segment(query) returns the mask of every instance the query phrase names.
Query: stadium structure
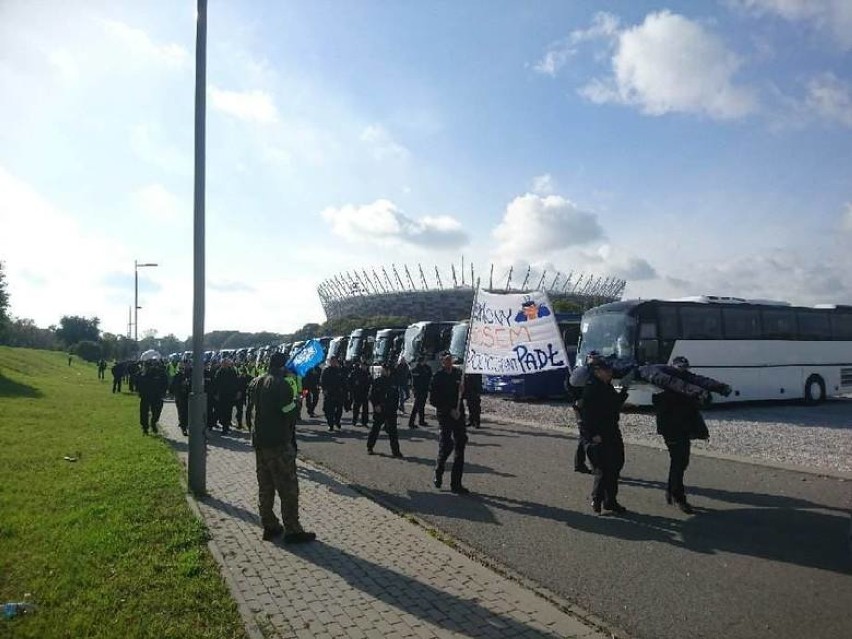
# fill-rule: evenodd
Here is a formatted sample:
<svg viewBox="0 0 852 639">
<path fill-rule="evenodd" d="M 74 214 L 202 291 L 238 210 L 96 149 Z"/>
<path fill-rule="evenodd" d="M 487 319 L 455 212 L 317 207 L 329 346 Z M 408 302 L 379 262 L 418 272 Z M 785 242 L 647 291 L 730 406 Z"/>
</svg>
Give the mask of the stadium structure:
<svg viewBox="0 0 852 639">
<path fill-rule="evenodd" d="M 355 317 L 396 316 L 415 318 L 419 321 L 455 321 L 469 317 L 477 280 L 474 266 L 470 265 L 468 275 L 463 262 L 460 270 L 454 265 L 442 276 L 439 267 L 425 271 L 421 265 L 411 269 L 407 265 L 363 269 L 340 273 L 321 282 L 317 290 L 328 320 Z M 528 267 L 524 276 L 512 280 L 515 274 L 510 267 L 506 275 L 495 281 L 493 264 L 485 275 L 478 283 L 482 290 L 493 292 L 528 292 L 532 290 L 545 290 L 553 303 L 563 300 L 574 304 L 583 310 L 621 299 L 627 281 L 618 278 L 593 276 L 571 272 L 535 272 Z"/>
</svg>

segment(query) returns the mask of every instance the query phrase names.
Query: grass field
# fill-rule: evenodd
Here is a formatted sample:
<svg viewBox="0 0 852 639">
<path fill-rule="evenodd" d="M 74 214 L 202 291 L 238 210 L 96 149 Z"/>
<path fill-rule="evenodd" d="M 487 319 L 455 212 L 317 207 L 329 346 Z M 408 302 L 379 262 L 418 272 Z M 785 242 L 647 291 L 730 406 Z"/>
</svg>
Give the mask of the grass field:
<svg viewBox="0 0 852 639">
<path fill-rule="evenodd" d="M 189 510 L 180 480 L 182 469 L 168 445 L 157 437 L 142 435 L 138 422 L 138 399 L 129 393 L 111 394 L 111 379 L 99 382 L 95 367 L 76 358 L 70 367 L 64 353 L 0 347 L 0 596 L 2 602 L 27 600 L 37 605 L 35 613 L 7 620 L 0 618 L 0 637 L 169 637 L 245 637 L 238 611 L 206 546 L 206 531 Z"/>
</svg>

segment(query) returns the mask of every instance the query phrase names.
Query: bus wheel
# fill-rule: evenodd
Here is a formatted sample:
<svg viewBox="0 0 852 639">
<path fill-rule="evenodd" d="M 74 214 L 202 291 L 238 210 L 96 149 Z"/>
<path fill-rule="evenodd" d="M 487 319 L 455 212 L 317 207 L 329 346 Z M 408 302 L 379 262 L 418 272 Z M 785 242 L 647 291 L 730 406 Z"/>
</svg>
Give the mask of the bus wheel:
<svg viewBox="0 0 852 639">
<path fill-rule="evenodd" d="M 824 380 L 818 375 L 814 374 L 809 376 L 805 384 L 805 401 L 809 404 L 817 404 L 825 400 L 826 394 Z"/>
</svg>

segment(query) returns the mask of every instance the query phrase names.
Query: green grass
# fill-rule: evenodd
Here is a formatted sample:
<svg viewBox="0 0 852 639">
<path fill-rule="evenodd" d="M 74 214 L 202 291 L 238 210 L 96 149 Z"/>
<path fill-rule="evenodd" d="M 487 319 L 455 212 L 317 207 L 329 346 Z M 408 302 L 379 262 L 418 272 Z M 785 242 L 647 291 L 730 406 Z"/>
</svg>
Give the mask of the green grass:
<svg viewBox="0 0 852 639">
<path fill-rule="evenodd" d="M 36 613 L 8 620 L 0 618 L 0 637 L 205 637 L 224 638 L 245 636 L 239 613 L 206 546 L 207 532 L 189 510 L 180 478 L 183 470 L 167 443 L 156 437 L 144 437 L 138 424 L 138 399 L 129 393 L 111 394 L 111 379 L 99 382 L 95 367 L 76 359 L 70 368 L 64 353 L 0 347 L 0 602 L 28 600 L 37 605 Z M 65 455 L 78 458 L 74 463 L 64 460 Z"/>
</svg>

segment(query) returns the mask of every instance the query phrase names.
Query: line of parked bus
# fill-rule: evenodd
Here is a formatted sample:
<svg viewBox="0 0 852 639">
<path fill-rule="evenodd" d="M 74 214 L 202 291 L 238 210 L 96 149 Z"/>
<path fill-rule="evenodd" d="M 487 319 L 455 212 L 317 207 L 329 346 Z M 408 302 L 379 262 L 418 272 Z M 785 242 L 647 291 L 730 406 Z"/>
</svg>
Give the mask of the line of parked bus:
<svg viewBox="0 0 852 639">
<path fill-rule="evenodd" d="M 788 303 L 727 297 L 702 296 L 675 300 L 631 300 L 601 305 L 582 314 L 554 314 L 572 366 L 591 351 L 640 364 L 668 364 L 676 356 L 687 357 L 694 372 L 723 381 L 734 389 L 726 401 L 794 399 L 817 403 L 828 397 L 852 393 L 852 306 L 830 305 L 797 308 Z M 410 365 L 421 356 L 435 370 L 440 367 L 439 354 L 449 349 L 457 365 L 462 365 L 470 322 L 420 321 L 406 327 L 358 328 L 347 336 L 319 337 L 328 359 L 334 356 L 345 362 L 367 361 L 376 377 L 385 363 L 395 364 L 402 355 Z M 567 369 L 522 376 L 483 376 L 483 391 L 521 399 L 564 397 Z M 258 361 L 276 349 L 290 357 L 306 343 L 299 341 L 272 347 L 233 349 L 205 352 L 205 362 L 228 357 L 238 363 Z M 653 388 L 638 383 L 630 388 L 629 404 L 639 406 L 650 405 Z M 190 360 L 191 351 L 183 355 Z"/>
</svg>

